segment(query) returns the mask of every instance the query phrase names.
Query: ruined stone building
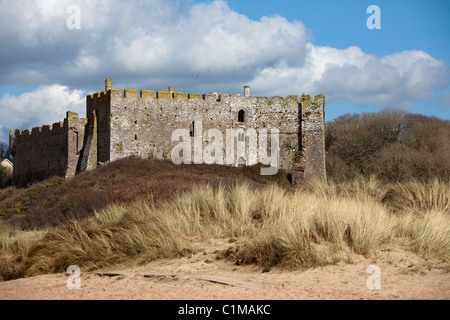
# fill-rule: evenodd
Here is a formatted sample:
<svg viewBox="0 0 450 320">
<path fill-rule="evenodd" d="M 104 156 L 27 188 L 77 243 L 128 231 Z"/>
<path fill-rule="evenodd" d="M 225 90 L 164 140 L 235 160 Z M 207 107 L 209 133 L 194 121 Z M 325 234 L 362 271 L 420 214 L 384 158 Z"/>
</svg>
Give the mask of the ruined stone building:
<svg viewBox="0 0 450 320">
<path fill-rule="evenodd" d="M 187 129 L 193 141 L 199 133 L 195 123 L 201 120 L 203 133 L 210 128 L 218 129 L 226 136 L 227 129 L 238 129 L 242 131 L 266 129 L 269 136 L 272 129 L 279 129 L 279 156 L 278 167 L 292 172 L 294 184 L 300 182 L 304 179 L 317 178 L 325 180 L 324 119 L 325 96 L 321 95 L 315 97 L 314 102 L 309 95 L 280 97 L 263 97 L 251 96 L 249 87 L 244 87 L 244 94 L 187 94 L 175 91 L 173 87 L 169 87 L 169 91 L 154 91 L 127 89 L 123 90 L 112 89 L 111 80 L 106 78 L 104 91 L 86 96 L 86 118 L 79 118 L 77 113 L 68 112 L 63 122 L 22 131 L 18 129 L 10 132 L 10 149 L 14 159 L 13 185 L 21 186 L 53 176 L 71 177 L 80 172 L 95 169 L 98 165 L 133 155 L 144 158 L 170 159 L 172 150 L 178 144 L 170 139 L 175 129 Z M 244 162 L 240 159 L 235 159 L 236 165 L 249 164 L 244 157 Z M 245 137 L 240 135 L 232 138 L 237 140 Z M 208 140 L 206 136 L 202 144 L 207 144 Z"/>
</svg>

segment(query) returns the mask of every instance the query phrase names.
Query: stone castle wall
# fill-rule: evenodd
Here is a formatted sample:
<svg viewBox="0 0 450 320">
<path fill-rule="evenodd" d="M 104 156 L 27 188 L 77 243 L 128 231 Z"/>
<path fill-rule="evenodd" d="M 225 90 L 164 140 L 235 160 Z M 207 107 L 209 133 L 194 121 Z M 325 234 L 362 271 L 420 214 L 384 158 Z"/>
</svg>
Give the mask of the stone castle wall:
<svg viewBox="0 0 450 320">
<path fill-rule="evenodd" d="M 223 154 L 225 158 L 226 147 L 231 141 L 226 139 L 228 129 L 238 129 L 246 131 L 250 129 L 267 129 L 269 137 L 273 129 L 279 129 L 279 168 L 292 171 L 294 183 L 300 183 L 305 179 L 315 178 L 326 179 L 325 166 L 324 133 L 324 111 L 325 99 L 324 95 L 316 96 L 314 102 L 309 95 L 267 98 L 251 96 L 249 87 L 245 87 L 244 94 L 187 94 L 183 92 L 176 92 L 172 86 L 166 91 L 141 90 L 127 89 L 123 91 L 112 88 L 111 79 L 106 79 L 105 84 L 105 91 L 86 96 L 86 119 L 79 119 L 77 114 L 68 112 L 64 123 L 34 129 L 31 133 L 17 131 L 11 134 L 10 144 L 15 152 L 15 184 L 19 185 L 53 175 L 68 177 L 80 172 L 95 169 L 99 164 L 131 156 L 145 158 L 170 159 L 173 148 L 180 142 L 171 142 L 172 133 L 177 129 L 185 129 L 190 132 L 192 147 L 201 132 L 203 149 L 210 141 L 206 134 L 207 129 L 219 129 L 224 139 Z M 246 152 L 247 165 L 251 157 Z M 238 163 L 236 149 L 234 162 Z M 233 142 L 237 147 L 237 136 Z M 190 157 L 194 159 L 194 149 Z M 198 128 L 201 120 L 202 128 Z"/>
<path fill-rule="evenodd" d="M 21 186 L 53 176 L 69 177 L 75 175 L 80 152 L 83 146 L 84 131 L 87 121 L 86 119 L 79 119 L 76 113 L 68 112 L 64 122 L 59 122 L 52 125 L 46 125 L 23 131 L 20 130 L 10 131 L 10 148 L 14 158 L 13 180 L 13 184 L 17 186 Z"/>
<path fill-rule="evenodd" d="M 220 129 L 225 140 L 227 129 L 254 129 L 267 128 L 269 135 L 272 129 L 280 129 L 280 167 L 286 169 L 292 168 L 294 156 L 300 148 L 299 135 L 300 125 L 298 96 L 280 97 L 274 97 L 270 98 L 223 94 L 189 94 L 166 91 L 158 91 L 155 96 L 154 91 L 142 90 L 139 95 L 136 90 L 125 90 L 122 96 L 121 90 L 113 90 L 92 95 L 87 97 L 88 112 L 96 112 L 98 120 L 98 154 L 99 162 L 110 161 L 133 155 L 145 158 L 170 159 L 172 149 L 179 142 L 171 142 L 171 135 L 175 129 L 186 129 L 190 131 L 202 120 L 202 132 L 204 136 L 208 129 Z M 242 109 L 244 113 L 244 122 L 239 122 L 239 113 Z M 203 144 L 204 148 L 207 144 L 204 140 Z M 223 154 L 227 153 L 224 146 Z"/>
</svg>

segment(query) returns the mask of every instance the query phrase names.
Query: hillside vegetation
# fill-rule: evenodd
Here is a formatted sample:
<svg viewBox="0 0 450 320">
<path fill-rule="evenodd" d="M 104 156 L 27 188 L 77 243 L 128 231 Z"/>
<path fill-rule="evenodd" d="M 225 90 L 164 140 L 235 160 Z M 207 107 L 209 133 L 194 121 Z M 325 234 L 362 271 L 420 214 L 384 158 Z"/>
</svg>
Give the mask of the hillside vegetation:
<svg viewBox="0 0 450 320">
<path fill-rule="evenodd" d="M 373 175 L 386 181 L 404 181 L 415 179 L 422 181 L 429 181 L 437 178 L 446 181 L 450 181 L 450 121 L 441 120 L 437 118 L 395 111 L 386 111 L 378 113 L 344 115 L 331 122 L 327 123 L 326 133 L 327 171 L 328 176 L 335 181 L 351 180 L 360 175 L 368 176 Z"/>
<path fill-rule="evenodd" d="M 40 229 L 54 227 L 63 224 L 70 218 L 81 219 L 91 216 L 97 211 L 112 203 L 128 204 L 141 199 L 151 198 L 155 204 L 168 199 L 199 184 L 208 184 L 214 186 L 231 183 L 246 182 L 255 187 L 266 185 L 273 182 L 290 188 L 287 172 L 280 171 L 274 176 L 260 176 L 260 166 L 237 168 L 215 165 L 182 165 L 178 166 L 169 161 L 144 160 L 140 159 L 123 159 L 93 171 L 80 174 L 71 179 L 54 178 L 43 182 L 37 183 L 28 188 L 20 189 L 12 188 L 0 189 L 0 217 L 14 227 L 27 230 Z"/>
<path fill-rule="evenodd" d="M 11 185 L 12 176 L 11 172 L 8 172 L 5 167 L 4 167 L 0 165 L 0 189 L 8 186 Z M 0 158 L 0 162 L 2 160 L 1 156 Z"/>
</svg>

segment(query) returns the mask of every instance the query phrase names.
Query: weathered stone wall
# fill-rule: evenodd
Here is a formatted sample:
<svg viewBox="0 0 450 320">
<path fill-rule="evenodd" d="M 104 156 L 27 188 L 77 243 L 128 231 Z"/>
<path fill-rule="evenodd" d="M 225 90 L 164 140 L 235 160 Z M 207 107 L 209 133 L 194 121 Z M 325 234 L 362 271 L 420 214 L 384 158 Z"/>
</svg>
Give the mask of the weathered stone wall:
<svg viewBox="0 0 450 320">
<path fill-rule="evenodd" d="M 88 122 L 85 128 L 85 132 L 84 137 L 83 148 L 80 153 L 79 163 L 77 168 L 77 172 L 83 172 L 93 170 L 97 167 L 97 145 L 98 141 L 97 136 L 97 131 L 98 131 L 96 111 L 92 109 L 88 116 L 87 120 Z"/>
<path fill-rule="evenodd" d="M 300 129 L 299 105 L 297 96 L 267 98 L 263 97 L 243 96 L 239 94 L 189 94 L 166 91 L 159 91 L 155 95 L 153 91 L 141 90 L 140 95 L 136 90 L 128 89 L 123 92 L 114 89 L 103 93 L 92 95 L 90 104 L 98 106 L 96 110 L 103 110 L 104 116 L 98 116 L 98 149 L 106 142 L 101 140 L 100 135 L 107 136 L 104 131 L 110 130 L 109 157 L 110 161 L 133 155 L 145 158 L 170 159 L 172 148 L 179 142 L 172 142 L 171 137 L 174 129 L 186 129 L 192 132 L 193 126 L 201 120 L 203 136 L 208 129 L 214 128 L 220 130 L 225 141 L 227 129 L 254 129 L 258 132 L 259 128 L 266 128 L 270 134 L 272 129 L 280 129 L 280 168 L 290 169 L 300 146 L 298 133 Z M 242 109 L 245 115 L 244 122 L 239 122 L 238 115 Z M 226 145 L 224 144 L 223 154 L 226 154 Z M 111 104 L 108 108 L 108 98 Z M 203 142 L 203 148 L 207 143 Z"/>
<path fill-rule="evenodd" d="M 303 154 L 305 166 L 305 179 L 311 180 L 312 179 L 326 180 L 325 138 L 325 97 L 322 95 L 317 95 L 313 103 L 310 96 L 302 96 L 301 100 L 302 118 L 302 136 Z"/>
<path fill-rule="evenodd" d="M 93 125 L 92 122 L 95 117 L 97 118 L 97 126 L 96 135 L 97 143 L 96 147 L 97 157 L 97 162 L 105 162 L 110 161 L 111 123 L 111 115 L 110 111 L 111 99 L 111 90 L 109 90 L 93 94 L 87 96 L 87 113 L 90 123 L 88 124 Z"/>
<path fill-rule="evenodd" d="M 68 112 L 66 119 L 62 122 L 56 123 L 51 126 L 47 125 L 30 130 L 10 132 L 10 146 L 14 159 L 13 180 L 13 184 L 17 186 L 24 186 L 29 183 L 43 180 L 49 177 L 56 176 L 66 177 L 74 175 L 76 170 L 79 154 L 82 147 L 84 131 L 87 119 L 78 119 L 78 115 L 75 113 Z"/>
<path fill-rule="evenodd" d="M 72 177 L 77 173 L 77 169 L 79 165 L 80 156 L 83 149 L 85 129 L 87 123 L 87 119 L 83 118 L 78 118 L 78 114 L 71 112 L 67 112 L 65 123 L 67 126 L 67 166 L 65 174 L 65 178 Z"/>
<path fill-rule="evenodd" d="M 244 94 L 187 94 L 175 91 L 173 87 L 169 87 L 169 91 L 155 91 L 127 89 L 123 91 L 112 88 L 111 79 L 105 79 L 105 91 L 86 96 L 86 109 L 87 119 L 79 119 L 77 114 L 68 112 L 64 122 L 40 128 L 34 128 L 32 132 L 16 130 L 10 137 L 10 146 L 14 156 L 14 167 L 13 184 L 21 185 L 55 175 L 69 177 L 79 172 L 95 169 L 99 164 L 134 155 L 143 158 L 170 159 L 172 150 L 179 142 L 171 142 L 172 133 L 177 129 L 187 129 L 191 134 L 191 161 L 196 161 L 195 146 L 200 139 L 201 151 L 209 144 L 211 139 L 206 133 L 208 129 L 217 129 L 222 133 L 223 141 L 222 152 L 225 164 L 228 145 L 234 140 L 234 155 L 233 164 L 238 164 L 237 153 L 238 137 L 227 137 L 227 129 L 239 129 L 249 133 L 254 129 L 258 135 L 261 129 L 266 129 L 269 138 L 274 129 L 279 129 L 279 160 L 278 167 L 292 172 L 293 184 L 300 184 L 306 179 L 319 179 L 326 180 L 324 139 L 325 129 L 324 110 L 326 98 L 322 95 L 316 96 L 314 102 L 309 95 L 282 97 L 258 97 L 250 95 L 250 87 L 244 87 Z M 244 162 L 249 165 L 259 162 L 261 158 L 251 159 L 247 148 Z M 250 139 L 246 136 L 246 146 Z M 269 153 L 271 143 L 268 141 Z"/>
</svg>

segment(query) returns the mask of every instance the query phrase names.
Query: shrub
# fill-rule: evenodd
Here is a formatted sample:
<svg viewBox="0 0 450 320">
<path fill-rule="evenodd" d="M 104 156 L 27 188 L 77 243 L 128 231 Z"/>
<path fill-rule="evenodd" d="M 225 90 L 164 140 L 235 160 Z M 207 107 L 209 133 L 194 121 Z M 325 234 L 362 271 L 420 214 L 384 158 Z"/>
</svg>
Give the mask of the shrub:
<svg viewBox="0 0 450 320">
<path fill-rule="evenodd" d="M 11 185 L 12 179 L 12 173 L 6 169 L 6 168 L 1 165 L 0 166 L 0 188 L 4 188 L 10 185 Z"/>
<path fill-rule="evenodd" d="M 388 181 L 405 181 L 413 178 L 428 181 L 437 178 L 450 181 L 450 163 L 448 159 L 450 155 L 450 122 L 431 117 L 394 111 L 386 111 L 378 113 L 344 115 L 331 122 L 327 122 L 326 137 L 327 163 L 327 175 L 336 182 L 355 179 L 359 174 L 366 175 L 375 175 Z"/>
</svg>

